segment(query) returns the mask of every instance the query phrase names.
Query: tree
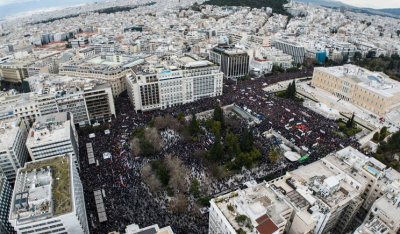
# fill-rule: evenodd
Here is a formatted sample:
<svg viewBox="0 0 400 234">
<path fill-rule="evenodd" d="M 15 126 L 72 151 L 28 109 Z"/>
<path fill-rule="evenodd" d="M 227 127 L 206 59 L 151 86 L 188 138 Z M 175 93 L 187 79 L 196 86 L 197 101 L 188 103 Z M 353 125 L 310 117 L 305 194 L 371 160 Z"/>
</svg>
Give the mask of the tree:
<svg viewBox="0 0 400 234">
<path fill-rule="evenodd" d="M 353 57 L 354 61 L 358 61 L 362 59 L 362 55 L 361 52 L 357 51 L 357 53 L 356 51 Z"/>
<path fill-rule="evenodd" d="M 355 114 L 353 113 L 351 118 L 347 121 L 346 126 L 348 128 L 352 128 L 354 124 L 354 120 Z"/>
<path fill-rule="evenodd" d="M 219 134 L 220 134 L 221 128 L 221 122 L 217 121 L 214 121 L 212 125 L 211 131 L 214 135 Z"/>
<path fill-rule="evenodd" d="M 105 122 L 103 122 L 102 127 L 103 130 L 106 130 L 108 127 L 107 123 Z"/>
<path fill-rule="evenodd" d="M 342 59 L 342 63 L 345 64 L 343 63 L 347 63 L 349 56 L 348 55 L 344 55 Z"/>
<path fill-rule="evenodd" d="M 142 152 L 140 146 L 139 138 L 136 137 L 132 139 L 131 144 L 131 148 L 133 155 L 138 156 L 142 154 Z"/>
<path fill-rule="evenodd" d="M 373 140 L 375 141 L 379 141 L 379 136 L 380 136 L 379 132 L 376 132 L 373 136 Z"/>
<path fill-rule="evenodd" d="M 196 179 L 198 178 L 193 178 L 195 179 L 191 180 L 190 188 L 189 189 L 189 193 L 193 195 L 195 198 L 199 198 L 200 196 L 200 191 L 199 187 L 200 185 L 198 180 Z"/>
<path fill-rule="evenodd" d="M 178 194 L 176 198 L 171 201 L 170 205 L 170 209 L 175 213 L 182 213 L 187 211 L 187 208 L 189 204 L 188 200 L 185 195 L 182 192 Z"/>
<path fill-rule="evenodd" d="M 154 128 L 146 128 L 144 133 L 144 137 L 149 144 L 151 144 L 152 147 L 154 151 L 153 154 L 156 150 L 157 151 L 161 150 L 162 146 L 162 141 L 161 137 L 156 128 L 152 127 Z"/>
<path fill-rule="evenodd" d="M 164 117 L 160 116 L 157 116 L 154 120 L 154 127 L 157 129 L 162 129 L 166 127 Z"/>
<path fill-rule="evenodd" d="M 385 126 L 381 128 L 380 133 L 381 134 L 386 134 L 387 132 L 387 127 Z"/>
<path fill-rule="evenodd" d="M 157 160 L 155 160 L 150 163 L 152 170 L 155 171 L 156 175 L 163 185 L 168 185 L 170 178 L 169 172 L 166 167 L 163 161 L 164 160 L 159 159 Z"/>
<path fill-rule="evenodd" d="M 274 161 L 274 163 L 278 161 L 279 157 L 279 153 L 278 152 L 274 150 L 275 151 L 271 151 L 268 156 L 269 156 L 269 158 L 273 163 Z"/>
<path fill-rule="evenodd" d="M 244 152 L 249 152 L 251 149 L 253 145 L 253 137 L 251 132 L 249 132 L 249 129 L 245 128 L 244 132 L 243 133 L 242 139 L 240 143 L 240 149 Z"/>
<path fill-rule="evenodd" d="M 286 95 L 286 98 L 293 99 L 295 99 L 296 93 L 296 89 L 295 80 L 294 80 L 290 83 L 289 83 L 288 87 L 287 87 L 285 95 Z"/>
<path fill-rule="evenodd" d="M 370 50 L 370 52 L 369 50 L 366 56 L 366 58 L 375 58 L 376 56 L 376 51 L 374 51 Z"/>
<path fill-rule="evenodd" d="M 180 121 L 184 120 L 185 116 L 183 112 L 178 112 L 177 118 L 179 122 Z"/>
<path fill-rule="evenodd" d="M 197 135 L 197 133 L 198 133 L 200 129 L 199 130 L 199 125 L 197 119 L 197 118 L 194 112 L 193 111 L 191 120 L 189 124 L 189 128 L 188 129 L 191 135 Z"/>
<path fill-rule="evenodd" d="M 230 158 L 233 158 L 234 156 L 238 151 L 239 150 L 240 152 L 240 147 L 238 150 L 238 137 L 233 133 L 229 132 L 229 130 L 227 130 L 225 141 L 225 147 L 227 150 L 228 154 Z"/>
<path fill-rule="evenodd" d="M 220 134 L 216 134 L 215 137 L 215 141 L 212 146 L 208 155 L 208 159 L 212 161 L 216 161 L 220 159 L 223 154 L 223 148 L 220 141 Z"/>
<path fill-rule="evenodd" d="M 164 163 L 167 170 L 169 174 L 169 179 L 168 186 L 176 192 L 181 191 L 185 192 L 187 190 L 188 184 L 186 178 L 188 176 L 189 172 L 188 168 L 185 165 L 179 157 L 174 157 L 170 155 L 167 155 L 164 160 Z"/>
<path fill-rule="evenodd" d="M 146 164 L 141 170 L 141 176 L 142 180 L 146 183 L 149 188 L 151 192 L 156 193 L 160 191 L 161 191 L 162 185 L 161 181 L 159 179 L 156 175 L 152 170 L 152 168 L 150 164 Z"/>
<path fill-rule="evenodd" d="M 214 112 L 213 117 L 214 121 L 219 121 L 221 124 L 221 126 L 224 126 L 224 115 L 223 110 L 217 103 L 214 109 Z"/>
</svg>

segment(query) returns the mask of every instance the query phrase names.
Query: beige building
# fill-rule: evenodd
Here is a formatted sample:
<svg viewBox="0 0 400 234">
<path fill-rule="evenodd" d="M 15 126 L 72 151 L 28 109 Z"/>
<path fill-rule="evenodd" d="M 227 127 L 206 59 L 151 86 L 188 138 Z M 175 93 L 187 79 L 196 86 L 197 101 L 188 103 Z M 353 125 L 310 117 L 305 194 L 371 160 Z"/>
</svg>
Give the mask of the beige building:
<svg viewBox="0 0 400 234">
<path fill-rule="evenodd" d="M 400 82 L 390 79 L 388 76 L 381 72 L 373 72 L 357 66 L 348 64 L 343 66 L 333 67 L 319 67 L 314 69 L 312 81 L 312 85 L 318 88 L 328 92 L 336 96 L 340 99 L 361 107 L 379 116 L 382 116 L 394 109 L 400 107 Z"/>
<path fill-rule="evenodd" d="M 280 191 L 264 182 L 259 184 L 247 182 L 249 188 L 242 190 L 238 190 L 211 200 L 210 203 L 211 204 L 209 218 L 209 234 L 216 234 L 225 233 L 234 234 L 238 233 L 240 229 L 246 233 L 259 234 L 282 234 L 288 231 L 290 220 L 293 215 L 293 208 L 283 197 Z M 239 216 L 243 220 L 237 220 Z"/>
<path fill-rule="evenodd" d="M 400 218 L 399 213 L 400 204 L 400 175 L 397 171 L 391 170 L 385 172 L 385 176 L 389 177 L 393 180 L 384 184 L 386 189 L 386 193 L 374 202 L 366 217 L 363 224 L 357 229 L 355 233 L 364 234 L 373 234 L 377 233 L 382 234 L 394 234 L 399 233 L 400 229 Z"/>
<path fill-rule="evenodd" d="M 87 78 L 98 79 L 108 83 L 110 83 L 114 97 L 126 90 L 125 79 L 126 75 L 132 71 L 129 69 L 144 62 L 149 55 L 138 56 L 136 57 L 131 57 L 123 55 L 114 54 L 110 55 L 103 55 L 86 60 L 82 61 L 78 64 L 73 62 L 64 64 L 60 66 L 59 73 L 60 75 L 64 75 L 76 77 L 83 77 Z"/>
<path fill-rule="evenodd" d="M 360 196 L 361 188 L 350 181 L 348 176 L 336 170 L 327 164 L 329 159 L 334 156 L 330 155 L 316 162 L 287 173 L 284 177 L 268 182 L 271 186 L 280 191 L 294 208 L 294 215 L 292 216 L 291 225 L 288 234 L 314 233 L 318 234 L 333 233 L 343 233 L 351 224 L 363 201 Z"/>
<path fill-rule="evenodd" d="M 17 83 L 22 82 L 22 80 L 29 76 L 28 75 L 27 66 L 31 63 L 20 63 L 16 62 L 12 61 L 14 62 L 8 62 L 0 65 L 0 75 L 2 79 L 3 80 L 8 82 Z"/>
</svg>

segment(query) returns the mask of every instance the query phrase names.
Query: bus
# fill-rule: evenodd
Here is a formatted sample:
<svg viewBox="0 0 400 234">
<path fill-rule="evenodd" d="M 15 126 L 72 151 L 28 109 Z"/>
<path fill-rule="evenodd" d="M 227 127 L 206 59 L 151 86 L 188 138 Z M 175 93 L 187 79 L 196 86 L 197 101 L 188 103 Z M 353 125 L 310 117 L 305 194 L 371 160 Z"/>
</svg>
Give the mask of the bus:
<svg viewBox="0 0 400 234">
<path fill-rule="evenodd" d="M 301 163 L 309 159 L 309 155 L 305 155 L 299 159 L 300 164 Z"/>
</svg>

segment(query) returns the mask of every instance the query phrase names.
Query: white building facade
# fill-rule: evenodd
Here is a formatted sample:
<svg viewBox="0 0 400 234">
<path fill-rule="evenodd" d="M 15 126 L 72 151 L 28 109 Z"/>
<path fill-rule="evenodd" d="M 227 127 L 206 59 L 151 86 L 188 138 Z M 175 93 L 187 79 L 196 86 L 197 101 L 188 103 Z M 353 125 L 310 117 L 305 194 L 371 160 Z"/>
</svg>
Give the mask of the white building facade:
<svg viewBox="0 0 400 234">
<path fill-rule="evenodd" d="M 37 160 L 45 158 L 49 158 L 65 154 L 71 154 L 74 163 L 79 169 L 79 161 L 78 140 L 76 130 L 73 121 L 73 115 L 67 111 L 62 113 L 57 113 L 39 117 L 30 130 L 28 138 L 26 142 L 26 146 L 30 155 L 33 160 Z"/>
<path fill-rule="evenodd" d="M 13 119 L 11 120 L 4 121 L 0 123 L 0 169 L 4 174 L 7 178 L 10 183 L 15 182 L 16 174 L 19 168 L 23 167 L 29 156 L 25 143 L 28 135 L 28 127 L 26 122 L 22 120 Z"/>
<path fill-rule="evenodd" d="M 204 98 L 222 95 L 223 85 L 223 75 L 218 66 L 214 66 L 211 62 L 205 61 L 186 62 L 183 69 L 163 70 L 151 72 L 145 72 L 139 71 L 128 75 L 126 79 L 128 94 L 132 103 L 136 111 L 146 111 L 154 109 L 164 109 L 168 107 L 191 102 Z"/>
</svg>

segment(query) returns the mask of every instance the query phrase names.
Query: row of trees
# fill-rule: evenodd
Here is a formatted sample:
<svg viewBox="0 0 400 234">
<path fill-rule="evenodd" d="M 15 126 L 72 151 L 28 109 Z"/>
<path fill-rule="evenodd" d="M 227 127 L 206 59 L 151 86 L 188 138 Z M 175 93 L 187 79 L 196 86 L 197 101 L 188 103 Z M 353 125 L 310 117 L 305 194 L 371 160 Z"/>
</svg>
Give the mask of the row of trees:
<svg viewBox="0 0 400 234">
<path fill-rule="evenodd" d="M 381 141 L 377 150 L 373 155 L 373 157 L 374 157 L 386 165 L 390 167 L 398 168 L 399 163 L 398 162 L 398 157 L 400 153 L 400 146 L 399 141 L 400 143 L 400 131 L 395 132 L 397 133 L 393 133 L 387 141 Z"/>
<path fill-rule="evenodd" d="M 230 131 L 230 128 L 226 126 L 225 121 L 224 113 L 222 108 L 218 105 L 216 105 L 213 115 L 212 119 L 210 118 L 205 121 L 205 125 L 208 130 L 213 133 L 215 137 L 214 142 L 207 156 L 208 159 L 213 162 L 226 162 L 226 167 L 229 169 L 240 169 L 244 166 L 246 167 L 250 167 L 257 161 L 261 158 L 261 153 L 254 146 L 254 138 L 252 130 L 244 129 L 241 139 L 238 135 Z M 221 129 L 224 129 L 226 131 L 223 131 L 225 138 L 224 145 L 221 141 Z"/>
<path fill-rule="evenodd" d="M 389 57 L 390 56 L 385 56 L 381 55 L 378 57 L 376 57 L 376 52 L 374 51 L 369 51 L 364 59 L 363 57 L 362 59 L 362 54 L 360 52 L 356 52 L 353 58 L 355 64 L 359 66 L 363 67 L 369 70 L 376 71 L 381 71 L 388 75 L 392 78 L 398 80 L 400 80 L 400 57 L 398 54 L 394 54 Z"/>
<path fill-rule="evenodd" d="M 283 4 L 287 4 L 287 0 L 209 0 L 204 3 L 204 4 L 221 6 L 248 6 L 252 8 L 257 8 L 268 7 L 272 8 L 272 12 L 273 12 L 277 14 L 287 15 L 291 15 L 284 9 Z"/>
<path fill-rule="evenodd" d="M 373 140 L 376 142 L 380 142 L 384 140 L 389 133 L 387 130 L 387 127 L 385 126 L 381 128 L 380 132 L 376 132 L 373 136 Z"/>
</svg>

